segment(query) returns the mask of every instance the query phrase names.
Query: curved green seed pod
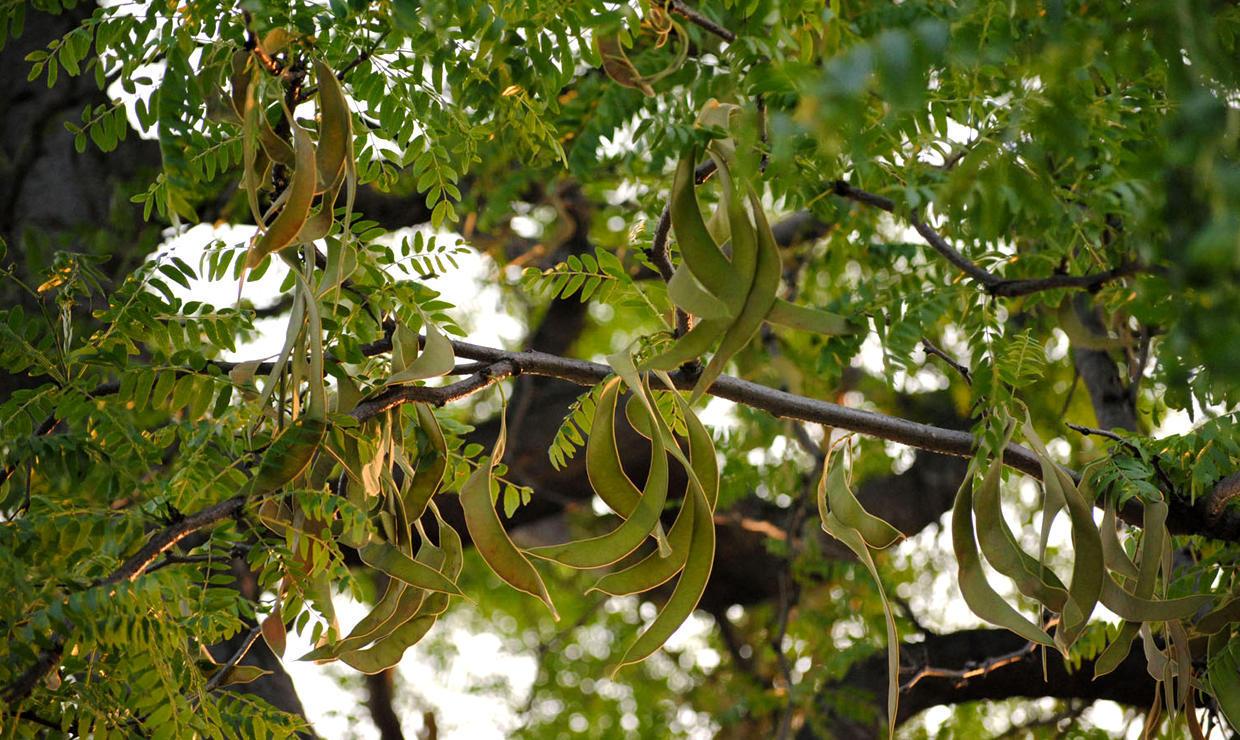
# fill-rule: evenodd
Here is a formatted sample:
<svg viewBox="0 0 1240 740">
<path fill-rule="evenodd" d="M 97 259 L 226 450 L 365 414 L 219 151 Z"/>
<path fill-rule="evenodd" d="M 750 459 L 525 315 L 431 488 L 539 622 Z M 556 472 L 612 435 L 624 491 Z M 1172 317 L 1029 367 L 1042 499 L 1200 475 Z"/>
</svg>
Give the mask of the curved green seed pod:
<svg viewBox="0 0 1240 740">
<path fill-rule="evenodd" d="M 253 269 L 265 257 L 286 247 L 294 241 L 308 217 L 314 196 L 316 177 L 315 154 L 313 145 L 307 132 L 294 121 L 290 121 L 296 155 L 296 165 L 288 191 L 287 201 L 269 227 L 256 241 L 250 251 L 247 260 L 247 268 Z"/>
<path fill-rule="evenodd" d="M 424 318 L 423 322 L 426 329 L 426 337 L 421 353 L 403 370 L 394 374 L 385 381 L 385 386 L 441 376 L 451 371 L 455 365 L 455 358 L 452 344 L 434 323 Z"/>
<path fill-rule="evenodd" d="M 671 596 L 649 627 L 634 642 L 627 650 L 612 673 L 625 665 L 641 661 L 659 649 L 693 612 L 705 590 L 713 566 L 715 550 L 715 533 L 712 513 L 700 486 L 692 485 L 691 496 L 694 502 L 692 513 L 692 531 L 684 566 Z"/>
<path fill-rule="evenodd" d="M 693 528 L 695 499 L 690 492 L 688 483 L 684 503 L 667 536 L 667 554 L 653 553 L 629 567 L 602 577 L 591 589 L 614 595 L 627 595 L 647 591 L 665 583 L 679 572 L 686 559 Z M 695 476 L 705 493 L 705 498 L 713 512 L 717 500 L 719 488 L 719 471 L 712 438 L 709 432 L 681 397 L 677 395 L 688 428 L 691 465 Z"/>
<path fill-rule="evenodd" d="M 537 570 L 511 540 L 502 525 L 491 495 L 491 485 L 494 466 L 503 453 L 506 439 L 506 422 L 501 415 L 501 428 L 492 457 L 478 467 L 461 488 L 459 496 L 467 527 L 476 549 L 494 573 L 510 585 L 541 600 L 550 610 L 554 618 L 558 620 L 558 613 Z"/>
<path fill-rule="evenodd" d="M 806 331 L 832 336 L 855 334 L 863 330 L 863 326 L 845 317 L 833 313 L 791 303 L 778 297 L 766 317 L 767 321 L 795 330 Z"/>
<path fill-rule="evenodd" d="M 869 544 L 861 531 L 844 523 L 834 512 L 826 512 L 823 516 L 822 524 L 823 530 L 847 546 L 863 564 L 874 581 L 879 594 L 885 617 L 888 647 L 888 683 L 887 716 L 892 719 L 897 716 L 899 692 L 900 644 L 897 626 L 876 565 L 870 550 L 873 546 Z M 896 722 L 888 721 L 888 738 L 894 738 Z M 823 498 L 820 494 L 820 507 Z M 836 468 L 842 469 L 842 465 Z"/>
<path fill-rule="evenodd" d="M 602 60 L 604 72 L 614 81 L 623 86 L 642 91 L 647 96 L 654 96 L 655 92 L 645 78 L 637 69 L 624 51 L 622 44 L 618 36 L 614 35 L 595 34 L 594 41 L 597 52 Z"/>
<path fill-rule="evenodd" d="M 384 639 L 398 627 L 413 618 L 419 611 L 428 593 L 424 590 L 408 586 L 404 581 L 389 577 L 385 593 L 368 614 L 361 619 L 344 639 L 333 644 L 321 646 L 299 659 L 312 661 L 327 662 L 333 660 L 346 653 L 361 650 L 371 643 Z M 430 568 L 437 569 L 443 566 L 445 559 L 444 551 L 423 540 L 414 560 Z"/>
<path fill-rule="evenodd" d="M 605 384 L 599 396 L 585 452 L 587 475 L 593 489 L 613 511 L 623 517 L 628 517 L 640 501 L 641 492 L 624 471 L 620 463 L 614 425 L 621 380 L 616 378 Z"/>
<path fill-rule="evenodd" d="M 700 284 L 736 314 L 744 304 L 752 275 L 737 275 L 731 263 L 713 239 L 702 217 L 696 195 L 695 174 L 696 149 L 692 148 L 680 159 L 674 179 L 669 206 L 671 225 L 684 261 Z"/>
<path fill-rule="evenodd" d="M 321 420 L 302 416 L 287 427 L 276 437 L 266 451 L 249 485 L 250 495 L 260 495 L 277 490 L 303 473 L 308 468 L 326 433 L 326 424 Z"/>
<path fill-rule="evenodd" d="M 1124 577 L 1135 580 L 1139 579 L 1139 573 L 1136 566 L 1124 549 L 1118 537 L 1115 497 L 1108 497 L 1105 503 L 1104 514 L 1101 527 L 1102 545 L 1106 567 Z"/>
<path fill-rule="evenodd" d="M 1240 641 L 1230 640 L 1227 632 L 1220 632 L 1210 636 L 1208 643 L 1207 680 L 1221 712 L 1233 728 L 1240 727 Z"/>
<path fill-rule="evenodd" d="M 1021 548 L 1003 516 L 1000 503 L 1000 491 L 1003 463 L 997 458 L 992 463 L 974 493 L 973 510 L 981 526 L 978 536 L 982 554 L 998 573 L 1012 579 L 1021 593 L 1035 599 L 1055 612 L 1061 612 L 1068 598 L 1067 590 L 1057 576 Z"/>
<path fill-rule="evenodd" d="M 666 501 L 668 485 L 668 470 L 667 455 L 660 435 L 655 434 L 652 440 L 651 464 L 644 490 L 628 518 L 618 527 L 608 534 L 574 542 L 531 549 L 528 554 L 554 561 L 573 568 L 584 569 L 601 567 L 615 563 L 636 550 L 658 524 Z M 595 491 L 600 492 L 612 486 L 623 485 L 618 481 L 599 480 Z M 603 409 L 601 401 L 595 419 Z M 624 475 L 624 482 L 632 483 Z M 614 410 L 614 397 L 611 404 Z M 618 378 L 614 383 L 618 387 Z M 606 417 L 610 426 L 610 417 Z"/>
<path fill-rule="evenodd" d="M 727 158 L 717 153 L 715 149 L 717 142 L 712 142 L 710 155 L 716 166 L 716 171 L 720 181 L 721 207 L 726 215 L 731 243 L 730 265 L 733 272 L 741 282 L 745 284 L 747 292 L 754 278 L 758 256 L 758 246 L 754 227 L 745 211 L 744 196 L 738 188 L 731 174 Z"/>
<path fill-rule="evenodd" d="M 694 315 L 704 319 L 732 319 L 734 315 L 729 307 L 705 289 L 683 262 L 674 272 L 667 284 L 668 296 L 675 305 Z"/>
<path fill-rule="evenodd" d="M 456 584 L 437 570 L 409 557 L 389 543 L 371 543 L 358 551 L 363 562 L 411 586 L 428 590 L 463 596 Z"/>
<path fill-rule="evenodd" d="M 1201 608 L 1209 604 L 1213 598 L 1213 594 L 1200 594 L 1167 600 L 1142 598 L 1125 591 L 1109 574 L 1103 585 L 1101 599 L 1103 605 L 1124 619 L 1136 622 L 1168 621 L 1189 618 Z"/>
<path fill-rule="evenodd" d="M 1199 620 L 1193 625 L 1194 631 L 1200 634 L 1214 634 L 1220 632 L 1231 622 L 1240 621 L 1240 596 L 1232 596 Z"/>
<path fill-rule="evenodd" d="M 430 445 L 429 450 L 419 451 L 416 469 L 412 480 L 403 496 L 404 509 L 409 521 L 416 521 L 423 516 L 431 499 L 439 489 L 447 467 L 448 452 L 445 439 L 438 421 L 433 412 L 426 404 L 415 404 L 419 425 L 428 438 Z"/>
<path fill-rule="evenodd" d="M 253 80 L 250 70 L 251 51 L 240 49 L 231 56 L 231 73 L 230 82 L 231 92 L 230 99 L 233 110 L 239 120 L 244 121 L 246 117 L 247 101 L 249 94 L 249 88 Z"/>
<path fill-rule="evenodd" d="M 1040 459 L 1044 476 L 1043 485 L 1048 488 L 1058 486 L 1066 503 L 1071 525 L 1074 556 L 1072 579 L 1068 591 L 1068 600 L 1064 607 L 1061 621 L 1056 630 L 1056 639 L 1064 650 L 1080 635 L 1087 623 L 1109 578 L 1105 575 L 1104 556 L 1100 531 L 1093 519 L 1093 508 L 1091 502 L 1086 502 L 1073 481 L 1049 456 L 1044 444 L 1027 421 L 1023 426 L 1026 438 Z"/>
<path fill-rule="evenodd" d="M 974 614 L 985 620 L 1010 630 L 1030 641 L 1050 647 L 1055 647 L 1055 643 L 1048 634 L 1017 611 L 992 589 L 987 580 L 981 564 L 972 518 L 972 467 L 957 493 L 953 507 L 951 527 L 953 545 L 958 567 L 958 581 L 963 597 Z"/>
<path fill-rule="evenodd" d="M 676 340 L 668 349 L 644 362 L 643 369 L 671 371 L 688 362 L 693 361 L 709 350 L 714 343 L 727 332 L 732 323 L 732 319 L 703 319 L 693 326 L 688 333 Z"/>
<path fill-rule="evenodd" d="M 315 62 L 315 66 L 319 89 L 319 111 L 320 115 L 319 142 L 317 154 L 318 192 L 328 192 L 337 190 L 344 178 L 345 160 L 352 155 L 352 122 L 347 100 L 338 79 L 328 65 L 320 60 Z"/>
<path fill-rule="evenodd" d="M 388 669 L 399 663 L 407 649 L 422 639 L 433 626 L 437 619 L 437 614 L 419 613 L 399 626 L 390 634 L 367 649 L 347 652 L 340 655 L 341 661 L 358 671 L 367 674 L 376 674 Z M 427 603 L 434 597 L 428 597 Z"/>
<path fill-rule="evenodd" d="M 698 399 L 722 372 L 727 361 L 748 343 L 757 332 L 774 303 L 781 276 L 781 262 L 778 249 L 756 193 L 751 188 L 748 194 L 757 224 L 757 262 L 751 288 L 743 307 L 735 322 L 728 328 L 718 349 L 699 378 L 692 392 L 691 401 Z M 738 239 L 734 224 L 733 238 L 734 244 Z"/>
<path fill-rule="evenodd" d="M 824 466 L 824 471 L 818 486 L 818 501 L 820 516 L 824 524 L 831 515 L 844 527 L 857 532 L 867 546 L 876 549 L 884 549 L 904 538 L 904 534 L 884 520 L 869 513 L 861 505 L 847 484 L 843 463 L 832 467 L 829 460 Z"/>
</svg>

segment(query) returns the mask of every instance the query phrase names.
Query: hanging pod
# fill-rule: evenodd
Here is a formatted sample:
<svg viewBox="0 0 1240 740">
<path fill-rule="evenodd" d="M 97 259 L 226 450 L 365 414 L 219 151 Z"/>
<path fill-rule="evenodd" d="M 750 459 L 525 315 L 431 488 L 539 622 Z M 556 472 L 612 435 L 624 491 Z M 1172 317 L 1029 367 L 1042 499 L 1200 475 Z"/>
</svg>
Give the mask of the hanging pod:
<svg viewBox="0 0 1240 740">
<path fill-rule="evenodd" d="M 829 457 L 825 462 L 818 489 L 818 506 L 823 530 L 849 548 L 865 566 L 877 588 L 885 617 L 888 647 L 888 695 L 887 700 L 888 738 L 894 738 L 895 722 L 898 712 L 900 643 L 896 622 L 871 551 L 887 548 L 903 538 L 903 534 L 887 522 L 865 510 L 850 489 L 845 477 L 843 464 L 832 467 Z"/>
<path fill-rule="evenodd" d="M 296 238 L 307 219 L 314 198 L 316 179 L 315 150 L 307 132 L 290 118 L 290 126 L 293 136 L 296 164 L 287 192 L 287 199 L 278 214 L 263 234 L 257 238 L 250 250 L 246 264 L 247 268 L 253 269 L 268 255 L 289 246 Z"/>
<path fill-rule="evenodd" d="M 974 530 L 972 496 L 974 471 L 972 463 L 959 489 L 953 506 L 951 527 L 953 548 L 957 561 L 959 587 L 966 602 L 975 615 L 985 620 L 1010 630 L 1032 642 L 1049 647 L 1055 647 L 1055 643 L 1047 633 L 1016 610 L 994 590 L 987 580 L 982 566 Z"/>
<path fill-rule="evenodd" d="M 657 434 L 652 437 L 651 462 L 645 486 L 620 526 L 608 534 L 583 540 L 531 549 L 529 554 L 579 569 L 597 568 L 615 563 L 636 550 L 657 525 L 667 497 L 668 481 L 668 464 L 662 436 Z M 616 409 L 620 378 L 615 378 L 604 386 L 595 415 L 596 428 L 600 419 L 612 430 L 612 434 L 591 435 L 588 445 L 603 448 L 603 454 L 611 458 L 603 471 L 596 468 L 591 471 L 591 483 L 599 494 L 615 489 L 627 491 L 634 486 L 620 467 L 618 451 L 615 446 L 613 419 Z"/>
<path fill-rule="evenodd" d="M 558 614 L 541 577 L 530 562 L 511 540 L 502 525 L 491 492 L 494 468 L 503 455 L 506 442 L 506 414 L 502 414 L 500 431 L 491 456 L 479 462 L 478 466 L 461 488 L 459 496 L 467 527 L 475 547 L 493 572 L 512 587 L 536 597 L 544 603 L 558 622 Z"/>
</svg>

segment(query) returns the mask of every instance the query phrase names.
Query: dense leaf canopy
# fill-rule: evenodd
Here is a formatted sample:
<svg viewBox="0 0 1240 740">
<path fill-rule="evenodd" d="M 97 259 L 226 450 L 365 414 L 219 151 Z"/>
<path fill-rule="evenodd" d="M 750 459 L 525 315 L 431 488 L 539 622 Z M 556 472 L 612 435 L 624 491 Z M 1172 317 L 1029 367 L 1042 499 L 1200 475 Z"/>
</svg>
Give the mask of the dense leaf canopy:
<svg viewBox="0 0 1240 740">
<path fill-rule="evenodd" d="M 1105 699 L 1169 737 L 1240 728 L 1240 444 L 1233 425 L 1240 389 L 1240 8 L 1219 2 L 739 2 L 306 2 L 71 3 L 0 1 L 0 53 L 10 110 L 0 113 L 0 436 L 0 726 L 16 735 L 284 736 L 312 731 L 283 666 L 295 660 L 335 662 L 365 674 L 372 719 L 392 738 L 391 672 L 413 646 L 445 666 L 444 622 L 494 634 L 539 665 L 527 695 L 495 691 L 527 734 L 861 737 L 933 731 L 921 709 L 954 706 L 933 723 L 950 733 L 1106 731 L 1086 709 Z M 497 314 L 467 293 L 485 293 L 521 329 L 514 345 L 494 342 Z M 337 617 L 339 600 L 366 605 L 360 623 Z M 292 632 L 315 646 L 308 655 L 285 653 Z"/>
</svg>

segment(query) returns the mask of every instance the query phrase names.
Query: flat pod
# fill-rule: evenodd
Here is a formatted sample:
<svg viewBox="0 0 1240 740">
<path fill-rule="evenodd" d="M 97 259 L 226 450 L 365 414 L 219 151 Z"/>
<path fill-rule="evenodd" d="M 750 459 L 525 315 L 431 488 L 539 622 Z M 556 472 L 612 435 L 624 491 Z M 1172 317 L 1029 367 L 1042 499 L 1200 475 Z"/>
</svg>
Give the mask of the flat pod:
<svg viewBox="0 0 1240 740">
<path fill-rule="evenodd" d="M 455 583 L 437 570 L 409 557 L 389 543 L 370 543 L 359 550 L 359 555 L 363 562 L 411 586 L 456 595 L 463 595 Z"/>
<path fill-rule="evenodd" d="M 687 481 L 685 500 L 667 536 L 667 552 L 654 552 L 631 566 L 602 577 L 591 589 L 614 595 L 625 595 L 643 592 L 663 584 L 677 574 L 685 563 L 691 538 L 694 519 L 695 498 L 691 494 L 692 481 Z M 681 409 L 688 430 L 691 468 L 693 476 L 704 491 L 706 500 L 713 512 L 716 503 L 719 489 L 719 472 L 713 441 L 710 434 L 681 396 L 677 393 L 674 397 Z M 661 374 L 661 379 L 670 387 L 670 378 Z"/>
<path fill-rule="evenodd" d="M 746 345 L 758 331 L 775 301 L 782 270 L 778 249 L 756 193 L 750 188 L 749 197 L 756 223 L 757 253 L 755 272 L 749 292 L 742 309 L 736 320 L 726 331 L 718 349 L 699 378 L 693 390 L 692 399 L 696 400 L 704 393 L 721 373 L 726 362 Z M 733 242 L 738 239 L 734 223 Z"/>
<path fill-rule="evenodd" d="M 614 423 L 621 384 L 619 377 L 604 384 L 597 403 L 585 452 L 587 475 L 593 489 L 612 510 L 623 517 L 628 517 L 641 499 L 641 492 L 624 471 L 620 461 Z"/>
<path fill-rule="evenodd" d="M 651 463 L 644 490 L 628 518 L 613 531 L 601 536 L 559 545 L 535 548 L 528 553 L 578 569 L 598 568 L 617 562 L 637 549 L 658 524 L 666 501 L 668 486 L 668 469 L 667 456 L 661 435 L 654 435 L 652 439 Z M 601 400 L 596 415 L 596 421 L 604 408 Z M 614 392 L 610 403 L 613 413 L 615 406 Z M 596 491 L 602 491 L 608 482 L 604 481 Z M 603 416 L 607 423 L 611 425 L 610 417 Z M 618 380 L 611 387 L 618 387 Z"/>
<path fill-rule="evenodd" d="M 289 120 L 293 136 L 296 165 L 283 207 L 264 233 L 256 240 L 247 257 L 247 267 L 253 269 L 268 255 L 289 246 L 295 239 L 308 218 L 315 192 L 316 178 L 315 151 L 308 133 L 294 121 Z"/>
<path fill-rule="evenodd" d="M 503 452 L 506 436 L 506 422 L 501 415 L 501 429 L 491 458 L 479 464 L 460 490 L 459 496 L 467 527 L 475 547 L 494 573 L 510 585 L 541 600 L 558 621 L 558 614 L 541 578 L 530 562 L 511 540 L 502 525 L 491 495 L 491 485 L 494 467 Z"/>
<path fill-rule="evenodd" d="M 415 473 L 412 480 L 403 496 L 404 511 L 411 522 L 421 519 L 434 495 L 438 492 L 447 468 L 448 454 L 446 442 L 437 418 L 432 410 L 425 404 L 415 404 L 419 425 L 429 442 L 429 449 L 419 451 Z"/>
<path fill-rule="evenodd" d="M 818 491 L 818 499 L 821 519 L 825 522 L 829 516 L 834 516 L 843 526 L 857 531 L 868 546 L 877 549 L 884 549 L 904 538 L 903 534 L 887 522 L 865 510 L 857 500 L 847 483 L 843 464 L 831 466 L 829 460 L 824 466 L 824 473 L 820 480 Z"/>
<path fill-rule="evenodd" d="M 345 95 L 338 79 L 328 65 L 320 60 L 315 62 L 315 66 L 319 89 L 320 134 L 317 155 L 318 192 L 330 192 L 338 189 L 344 177 L 345 161 L 351 157 L 352 139 L 351 116 Z"/>
<path fill-rule="evenodd" d="M 972 509 L 972 481 L 973 471 L 971 466 L 957 494 L 953 508 L 951 525 L 953 548 L 958 564 L 958 581 L 963 597 L 974 614 L 985 620 L 1006 628 L 1032 642 L 1054 648 L 1056 644 L 1045 631 L 1027 619 L 997 594 L 987 581 L 981 563 L 973 526 Z"/>
<path fill-rule="evenodd" d="M 1055 612 L 1062 612 L 1068 597 L 1067 591 L 1057 576 L 1021 548 L 1003 516 L 1000 500 L 1000 493 L 1003 464 L 996 458 L 991 463 L 982 480 L 975 490 L 972 509 L 981 528 L 978 534 L 982 554 L 998 573 L 1012 579 L 1021 593 L 1035 599 Z"/>
<path fill-rule="evenodd" d="M 251 481 L 249 489 L 251 493 L 259 495 L 280 489 L 305 471 L 319 448 L 327 428 L 325 422 L 303 416 L 284 429 L 273 441 L 264 454 Z"/>
<path fill-rule="evenodd" d="M 685 563 L 670 598 L 650 625 L 629 647 L 615 669 L 641 661 L 659 649 L 693 612 L 705 590 L 713 566 L 715 550 L 715 533 L 712 513 L 700 486 L 694 485 L 690 494 L 694 500 L 692 515 L 692 530 Z"/>
</svg>

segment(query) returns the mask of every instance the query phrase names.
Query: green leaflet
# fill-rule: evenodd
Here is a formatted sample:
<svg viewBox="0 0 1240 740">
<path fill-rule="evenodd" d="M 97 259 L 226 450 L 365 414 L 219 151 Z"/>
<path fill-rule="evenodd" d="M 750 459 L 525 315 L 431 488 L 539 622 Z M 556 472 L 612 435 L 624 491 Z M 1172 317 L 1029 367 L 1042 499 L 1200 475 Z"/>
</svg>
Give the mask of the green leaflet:
<svg viewBox="0 0 1240 740">
<path fill-rule="evenodd" d="M 441 376 L 451 371 L 456 363 L 452 344 L 436 325 L 424 317 L 423 323 L 426 329 L 425 341 L 420 354 L 402 370 L 394 374 L 385 381 L 386 386 Z"/>
<path fill-rule="evenodd" d="M 668 465 L 662 435 L 655 434 L 652 438 L 651 464 L 644 490 L 625 521 L 615 530 L 599 537 L 529 550 L 530 554 L 579 569 L 597 568 L 614 563 L 636 550 L 658 524 L 666 501 L 668 485 Z M 602 420 L 601 439 L 592 433 L 590 440 L 591 447 L 598 439 L 611 458 L 607 470 L 589 469 L 591 484 L 601 496 L 603 491 L 634 486 L 620 468 L 618 453 L 615 448 L 613 419 L 620 379 L 616 378 L 609 382 L 602 393 L 595 418 L 595 426 Z"/>
<path fill-rule="evenodd" d="M 700 397 L 721 373 L 726 362 L 749 342 L 757 332 L 774 302 L 781 277 L 781 264 L 778 249 L 756 193 L 751 189 L 748 194 L 757 224 L 757 261 L 752 286 L 741 312 L 734 323 L 728 328 L 718 349 L 699 378 L 692 392 L 691 401 Z M 735 231 L 733 237 L 734 243 L 737 239 Z"/>
<path fill-rule="evenodd" d="M 831 467 L 829 459 L 824 466 L 824 470 L 818 486 L 818 503 L 820 516 L 825 523 L 828 516 L 834 516 L 841 526 L 856 531 L 868 547 L 884 549 L 904 538 L 902 533 L 884 520 L 871 514 L 862 507 L 849 487 L 846 478 L 843 463 Z"/>
<path fill-rule="evenodd" d="M 1240 640 L 1230 640 L 1227 632 L 1217 632 L 1209 637 L 1208 648 L 1207 679 L 1212 693 L 1217 701 L 1219 708 L 1233 728 L 1240 727 Z"/>
<path fill-rule="evenodd" d="M 316 453 L 326 432 L 326 424 L 320 420 L 302 416 L 285 428 L 273 441 L 264 454 L 248 488 L 251 495 L 262 495 L 279 489 L 305 471 Z"/>
<path fill-rule="evenodd" d="M 996 593 L 987 581 L 981 563 L 972 518 L 972 465 L 957 493 L 953 508 L 951 525 L 953 546 L 958 566 L 958 582 L 965 601 L 976 615 L 985 620 L 1006 628 L 1033 642 L 1050 647 L 1055 647 L 1055 643 L 1045 631 L 1023 616 Z"/>
<path fill-rule="evenodd" d="M 510 585 L 541 600 L 558 621 L 558 614 L 537 571 L 526 557 L 513 543 L 504 530 L 491 495 L 491 485 L 494 466 L 502 456 L 506 441 L 506 419 L 501 415 L 501 426 L 492 457 L 482 462 L 461 488 L 459 495 L 467 527 L 476 548 L 493 572 Z"/>
<path fill-rule="evenodd" d="M 428 590 L 463 596 L 456 584 L 443 575 L 439 571 L 409 557 L 389 543 L 372 543 L 365 546 L 358 551 L 363 562 L 411 586 Z"/>
<path fill-rule="evenodd" d="M 900 643 L 896 623 L 869 545 L 860 531 L 845 524 L 831 512 L 826 512 L 822 520 L 823 530 L 847 546 L 859 559 L 867 569 L 877 588 L 885 615 L 888 646 L 888 687 L 887 714 L 888 718 L 897 718 L 899 692 Z M 888 737 L 894 738 L 896 724 L 894 719 L 888 719 Z"/>
<path fill-rule="evenodd" d="M 1000 493 L 1003 465 L 1000 459 L 994 459 L 974 492 L 973 509 L 980 527 L 978 535 L 982 553 L 997 572 L 1013 580 L 1022 594 L 1032 597 L 1055 612 L 1061 612 L 1068 598 L 1067 592 L 1057 576 L 1021 548 L 1003 516 L 1000 504 Z"/>
<path fill-rule="evenodd" d="M 791 303 L 783 299 L 777 298 L 766 318 L 769 322 L 793 329 L 813 332 L 826 335 L 845 335 L 857 333 L 862 327 L 845 317 L 836 314 Z"/>
</svg>

